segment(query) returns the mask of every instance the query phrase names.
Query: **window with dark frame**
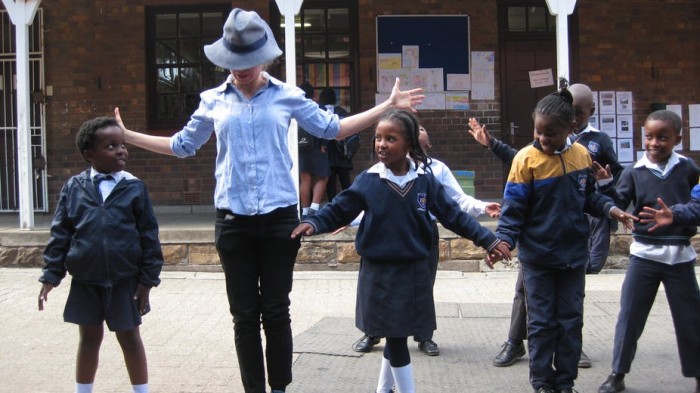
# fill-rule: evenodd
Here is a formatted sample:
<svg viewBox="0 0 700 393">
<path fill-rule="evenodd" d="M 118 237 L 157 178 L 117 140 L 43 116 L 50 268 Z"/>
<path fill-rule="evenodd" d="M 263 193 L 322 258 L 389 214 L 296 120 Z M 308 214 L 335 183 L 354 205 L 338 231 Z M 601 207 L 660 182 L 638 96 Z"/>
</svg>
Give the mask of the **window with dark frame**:
<svg viewBox="0 0 700 393">
<path fill-rule="evenodd" d="M 319 92 L 327 87 L 334 88 L 337 99 L 336 104 L 351 112 L 358 107 L 359 97 L 353 97 L 359 93 L 359 89 L 353 90 L 352 86 L 357 86 L 354 80 L 357 76 L 356 68 L 357 62 L 357 38 L 356 28 L 357 22 L 356 1 L 307 1 L 303 2 L 301 12 L 295 16 L 295 40 L 297 61 L 296 73 L 297 85 L 307 81 L 314 87 L 314 99 L 318 99 Z M 284 18 L 279 18 L 279 45 L 284 50 Z M 280 74 L 285 74 L 284 64 Z"/>
<path fill-rule="evenodd" d="M 147 81 L 148 103 L 148 124 L 150 130 L 181 128 L 200 104 L 199 94 L 203 91 L 221 84 L 226 78 L 228 71 L 215 66 L 204 56 L 203 45 L 212 43 L 221 37 L 224 23 L 231 7 L 227 5 L 202 5 L 198 6 L 178 6 L 148 7 L 146 11 L 146 32 L 148 75 Z"/>
</svg>

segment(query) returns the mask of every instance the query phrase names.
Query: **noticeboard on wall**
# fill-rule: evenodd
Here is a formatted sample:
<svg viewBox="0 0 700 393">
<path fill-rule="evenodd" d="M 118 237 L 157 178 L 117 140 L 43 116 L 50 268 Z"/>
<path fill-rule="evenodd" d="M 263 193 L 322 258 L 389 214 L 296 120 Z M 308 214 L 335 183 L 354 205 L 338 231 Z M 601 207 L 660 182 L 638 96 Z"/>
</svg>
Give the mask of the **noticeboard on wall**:
<svg viewBox="0 0 700 393">
<path fill-rule="evenodd" d="M 377 46 L 377 91 L 379 96 L 389 93 L 396 77 L 401 78 L 402 88 L 422 87 L 426 96 L 425 104 L 432 106 L 424 109 L 468 109 L 470 84 L 470 58 L 469 15 L 383 15 L 376 18 Z"/>
</svg>

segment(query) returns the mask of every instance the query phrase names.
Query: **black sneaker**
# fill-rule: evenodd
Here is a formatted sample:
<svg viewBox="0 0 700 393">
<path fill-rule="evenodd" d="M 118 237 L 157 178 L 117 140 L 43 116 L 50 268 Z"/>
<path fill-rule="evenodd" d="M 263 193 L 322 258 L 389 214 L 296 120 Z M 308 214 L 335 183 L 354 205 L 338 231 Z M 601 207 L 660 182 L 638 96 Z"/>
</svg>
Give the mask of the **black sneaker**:
<svg viewBox="0 0 700 393">
<path fill-rule="evenodd" d="M 524 345 L 522 341 L 518 344 L 513 344 L 509 341 L 507 341 L 502 345 L 500 353 L 494 358 L 493 365 L 499 367 L 505 367 L 514 364 L 517 360 L 525 355 L 525 349 Z"/>
<path fill-rule="evenodd" d="M 556 393 L 558 392 L 554 389 L 548 386 L 544 386 L 534 390 L 534 393 Z"/>
</svg>

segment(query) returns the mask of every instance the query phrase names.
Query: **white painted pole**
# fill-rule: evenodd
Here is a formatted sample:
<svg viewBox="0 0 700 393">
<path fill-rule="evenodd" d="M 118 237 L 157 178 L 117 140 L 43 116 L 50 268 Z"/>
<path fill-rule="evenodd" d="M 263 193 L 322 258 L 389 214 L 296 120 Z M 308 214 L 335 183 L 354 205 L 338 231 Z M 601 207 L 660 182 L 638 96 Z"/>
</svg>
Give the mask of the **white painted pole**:
<svg viewBox="0 0 700 393">
<path fill-rule="evenodd" d="M 296 85 L 296 68 L 295 35 L 295 15 L 299 13 L 303 0 L 276 0 L 277 5 L 284 18 L 285 30 L 285 57 L 286 79 L 287 84 Z M 292 118 L 288 133 L 288 149 L 293 162 L 291 173 L 296 187 L 297 195 L 299 197 L 299 170 L 298 147 L 298 128 L 296 120 Z M 299 210 L 301 208 L 300 202 L 298 203 Z"/>
<path fill-rule="evenodd" d="M 34 186 L 31 147 L 31 137 L 29 65 L 29 26 L 33 20 L 41 0 L 2 0 L 16 29 L 16 73 L 18 153 L 19 206 L 20 207 L 19 224 L 21 230 L 34 230 Z"/>
<path fill-rule="evenodd" d="M 557 56 L 557 76 L 565 78 L 570 82 L 569 63 L 568 21 L 568 17 L 573 11 L 577 0 L 546 0 L 550 13 L 556 17 L 556 34 Z"/>
</svg>

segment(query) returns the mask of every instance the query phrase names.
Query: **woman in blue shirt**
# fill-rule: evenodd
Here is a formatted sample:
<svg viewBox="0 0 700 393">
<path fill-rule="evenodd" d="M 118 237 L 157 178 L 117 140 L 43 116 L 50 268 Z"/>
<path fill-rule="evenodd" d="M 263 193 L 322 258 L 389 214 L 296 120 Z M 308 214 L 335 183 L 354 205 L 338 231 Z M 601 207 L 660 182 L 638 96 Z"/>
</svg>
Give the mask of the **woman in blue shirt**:
<svg viewBox="0 0 700 393">
<path fill-rule="evenodd" d="M 255 12 L 233 9 L 225 23 L 223 37 L 214 43 L 204 47 L 205 54 L 212 63 L 231 72 L 222 85 L 202 93 L 199 106 L 183 129 L 171 137 L 160 137 L 125 130 L 127 142 L 154 152 L 181 157 L 192 156 L 215 132 L 217 141 L 215 202 L 216 214 L 215 242 L 225 275 L 230 311 L 233 316 L 236 348 L 243 385 L 246 393 L 266 393 L 265 362 L 267 367 L 267 379 L 274 393 L 283 392 L 292 379 L 292 336 L 289 311 L 293 268 L 301 240 L 290 238 L 290 234 L 299 222 L 296 187 L 291 174 L 292 158 L 288 152 L 287 135 L 291 119 L 295 118 L 301 128 L 320 138 L 340 140 L 372 125 L 380 116 L 391 108 L 408 109 L 422 101 L 421 89 L 400 92 L 398 80 L 388 100 L 364 112 L 342 119 L 323 110 L 297 87 L 283 83 L 264 71 L 266 65 L 282 54 L 268 25 Z M 263 354 L 260 331 L 260 321 L 265 331 L 267 360 Z M 114 115 L 122 122 L 117 108 Z"/>
</svg>

